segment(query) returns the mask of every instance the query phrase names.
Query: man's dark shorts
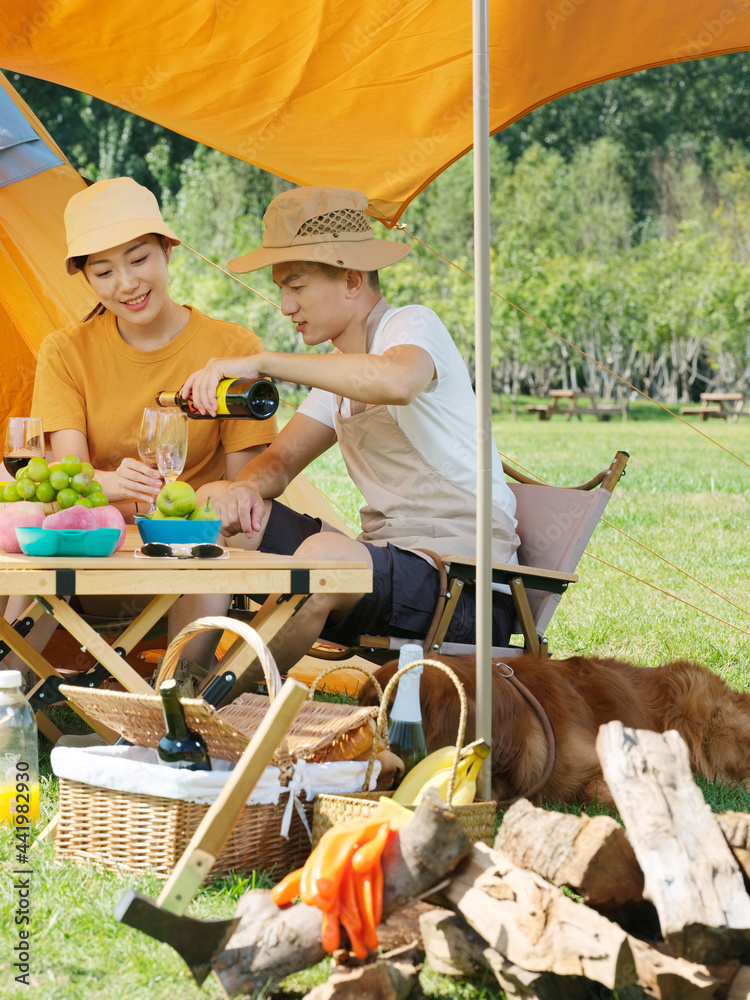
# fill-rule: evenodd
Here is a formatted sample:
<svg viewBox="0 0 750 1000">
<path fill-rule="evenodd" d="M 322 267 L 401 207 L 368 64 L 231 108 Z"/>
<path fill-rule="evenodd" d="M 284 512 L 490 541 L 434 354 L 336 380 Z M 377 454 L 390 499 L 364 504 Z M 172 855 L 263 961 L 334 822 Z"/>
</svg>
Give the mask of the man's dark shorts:
<svg viewBox="0 0 750 1000">
<path fill-rule="evenodd" d="M 329 620 L 322 634 L 323 639 L 347 645 L 355 643 L 362 634 L 402 637 L 424 637 L 431 623 L 439 592 L 439 574 L 433 566 L 420 556 L 390 544 L 383 546 L 365 542 L 373 561 L 373 592 L 365 595 L 342 621 L 334 623 Z M 320 532 L 321 520 L 300 514 L 273 500 L 260 551 L 285 555 L 292 555 L 304 539 Z M 465 586 L 444 639 L 449 642 L 474 644 L 476 620 L 475 594 L 473 586 Z M 515 614 L 511 595 L 495 593 L 493 597 L 493 645 L 507 646 Z"/>
</svg>

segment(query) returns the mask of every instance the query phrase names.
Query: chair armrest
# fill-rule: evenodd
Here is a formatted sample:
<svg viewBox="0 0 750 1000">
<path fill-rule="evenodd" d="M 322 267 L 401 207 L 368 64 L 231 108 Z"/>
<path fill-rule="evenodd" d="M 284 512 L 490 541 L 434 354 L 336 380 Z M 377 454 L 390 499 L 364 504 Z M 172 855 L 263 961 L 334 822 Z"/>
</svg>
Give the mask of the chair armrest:
<svg viewBox="0 0 750 1000">
<path fill-rule="evenodd" d="M 580 577 L 576 574 L 543 569 L 536 567 L 492 562 L 492 575 L 493 583 L 508 583 L 510 580 L 520 578 L 529 589 L 558 593 L 563 593 L 571 583 L 576 583 Z M 474 580 L 476 573 L 476 560 L 447 554 L 441 557 L 446 564 L 450 564 L 449 577 L 465 580 Z"/>
</svg>

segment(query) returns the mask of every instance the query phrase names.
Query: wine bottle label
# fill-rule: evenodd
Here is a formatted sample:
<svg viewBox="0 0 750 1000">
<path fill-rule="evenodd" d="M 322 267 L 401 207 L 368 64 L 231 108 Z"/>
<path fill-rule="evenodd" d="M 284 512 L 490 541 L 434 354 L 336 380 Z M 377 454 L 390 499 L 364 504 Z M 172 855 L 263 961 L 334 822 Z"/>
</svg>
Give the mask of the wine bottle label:
<svg viewBox="0 0 750 1000">
<path fill-rule="evenodd" d="M 220 381 L 217 387 L 216 394 L 218 406 L 218 416 L 227 416 L 230 412 L 228 408 L 226 398 L 228 389 L 234 380 L 227 379 Z"/>
</svg>

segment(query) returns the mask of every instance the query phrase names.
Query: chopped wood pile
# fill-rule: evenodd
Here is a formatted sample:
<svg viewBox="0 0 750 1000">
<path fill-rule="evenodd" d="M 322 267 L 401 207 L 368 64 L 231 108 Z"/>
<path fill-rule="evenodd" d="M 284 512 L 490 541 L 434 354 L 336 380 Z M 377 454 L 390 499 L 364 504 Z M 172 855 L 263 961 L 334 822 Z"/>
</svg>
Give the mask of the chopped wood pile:
<svg viewBox="0 0 750 1000">
<path fill-rule="evenodd" d="M 750 814 L 713 815 L 691 775 L 686 744 L 676 732 L 633 731 L 614 721 L 600 729 L 597 747 L 605 778 L 625 827 L 608 816 L 589 817 L 545 811 L 522 799 L 507 811 L 493 847 L 469 843 L 459 823 L 436 794 L 429 794 L 383 855 L 384 889 L 383 941 L 392 918 L 412 916 L 400 926 L 403 946 L 365 962 L 350 963 L 346 951 L 336 955 L 330 980 L 309 993 L 311 1000 L 365 995 L 384 1000 L 404 1000 L 415 987 L 424 955 L 434 971 L 464 979 L 491 974 L 508 997 L 577 1000 L 617 995 L 620 1000 L 651 997 L 667 1000 L 750 1000 Z M 239 905 L 240 925 L 213 967 L 228 996 L 247 995 L 265 986 L 271 992 L 286 975 L 317 963 L 325 956 L 320 942 L 321 912 L 301 903 L 280 911 L 264 892 L 248 892 Z"/>
</svg>

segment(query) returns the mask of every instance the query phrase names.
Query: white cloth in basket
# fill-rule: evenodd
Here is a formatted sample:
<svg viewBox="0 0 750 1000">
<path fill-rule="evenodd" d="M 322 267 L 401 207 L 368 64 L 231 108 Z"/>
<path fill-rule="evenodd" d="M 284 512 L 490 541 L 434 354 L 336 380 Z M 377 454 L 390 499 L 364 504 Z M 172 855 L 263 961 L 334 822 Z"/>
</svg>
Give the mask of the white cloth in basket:
<svg viewBox="0 0 750 1000">
<path fill-rule="evenodd" d="M 156 751 L 150 748 L 123 745 L 85 748 L 54 747 L 51 754 L 52 769 L 58 777 L 132 794 L 142 794 L 181 800 L 210 805 L 218 796 L 233 769 L 232 762 L 212 760 L 213 771 L 194 771 L 166 767 L 158 762 Z M 277 804 L 283 793 L 290 794 L 290 801 L 303 795 L 310 802 L 317 793 L 343 793 L 362 790 L 368 762 L 350 761 L 313 764 L 298 760 L 288 786 L 281 786 L 279 767 L 268 766 L 248 799 L 248 804 Z M 374 789 L 380 770 L 380 763 L 375 761 L 369 789 Z"/>
</svg>

